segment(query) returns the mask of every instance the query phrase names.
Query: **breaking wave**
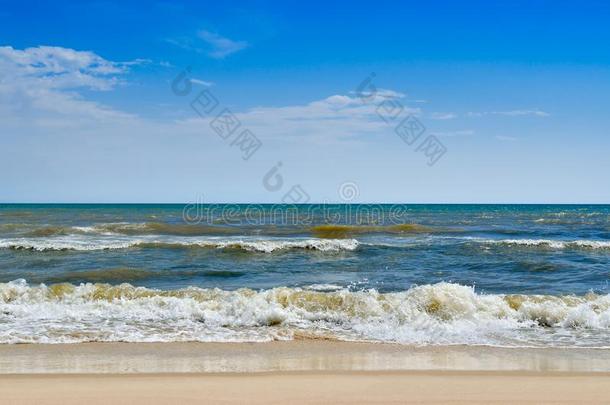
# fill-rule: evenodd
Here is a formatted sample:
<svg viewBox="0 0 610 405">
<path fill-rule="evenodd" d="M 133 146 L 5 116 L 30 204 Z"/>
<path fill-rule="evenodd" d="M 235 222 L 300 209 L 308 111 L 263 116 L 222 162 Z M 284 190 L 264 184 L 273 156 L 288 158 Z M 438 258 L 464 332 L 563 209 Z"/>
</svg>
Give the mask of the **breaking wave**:
<svg viewBox="0 0 610 405">
<path fill-rule="evenodd" d="M 125 235 L 165 235 L 188 236 L 217 235 L 234 234 L 239 233 L 239 229 L 235 228 L 225 227 L 190 224 L 175 224 L 155 222 L 130 223 L 126 222 L 117 222 L 115 223 L 103 223 L 87 226 L 47 226 L 34 229 L 27 232 L 25 236 L 37 237 L 78 234 Z"/>
<path fill-rule="evenodd" d="M 98 238 L 76 237 L 56 237 L 47 239 L 35 238 L 24 238 L 0 239 L 0 248 L 19 250 L 46 251 L 64 251 L 68 250 L 83 251 L 138 248 L 200 248 L 241 250 L 251 252 L 271 253 L 276 251 L 297 249 L 304 250 L 312 250 L 324 252 L 349 251 L 355 250 L 359 245 L 358 241 L 351 239 L 251 239 L 208 239 L 186 238 Z"/>
<path fill-rule="evenodd" d="M 610 249 L 610 241 L 588 240 L 581 240 L 565 241 L 559 240 L 537 239 L 503 239 L 501 240 L 484 240 L 485 243 L 509 245 L 515 246 L 536 247 L 555 249 L 564 249 L 568 248 L 575 249 Z"/>
<path fill-rule="evenodd" d="M 485 239 L 473 237 L 462 237 L 433 235 L 415 236 L 415 235 L 392 239 L 386 238 L 359 238 L 360 240 L 348 238 L 342 226 L 332 226 L 317 229 L 322 233 L 313 238 L 302 237 L 225 236 L 207 237 L 156 235 L 139 235 L 134 236 L 118 235 L 83 235 L 65 234 L 50 237 L 0 238 L 0 249 L 43 251 L 63 251 L 68 250 L 81 251 L 138 248 L 201 248 L 270 253 L 275 251 L 301 249 L 325 252 L 340 251 L 352 251 L 363 245 L 367 246 L 393 248 L 397 249 L 422 245 L 428 245 L 462 243 L 471 243 L 477 245 L 492 245 L 496 246 L 547 249 L 610 250 L 610 241 L 602 240 L 563 240 L 541 239 Z"/>
<path fill-rule="evenodd" d="M 375 290 L 353 291 L 332 286 L 313 286 L 309 288 L 294 288 L 282 287 L 258 291 L 243 289 L 232 291 L 191 287 L 177 290 L 158 290 L 124 284 L 114 286 L 107 284 L 82 284 L 28 285 L 24 279 L 0 284 L 0 343 L 68 343 L 98 341 L 150 342 L 156 341 L 264 341 L 304 337 L 344 340 L 393 342 L 408 344 L 478 344 L 512 346 L 552 345 L 559 346 L 599 347 L 608 345 L 610 334 L 610 296 L 590 294 L 583 296 L 507 295 L 477 293 L 472 287 L 449 283 L 417 286 L 402 292 L 380 293 Z"/>
<path fill-rule="evenodd" d="M 356 235 L 375 234 L 400 234 L 446 232 L 450 232 L 449 229 L 434 228 L 412 223 L 385 225 L 352 225 L 326 224 L 310 226 L 306 225 L 298 225 L 278 226 L 274 224 L 258 224 L 226 226 L 199 224 L 153 222 L 132 223 L 128 222 L 116 222 L 114 223 L 102 223 L 86 226 L 53 226 L 49 225 L 31 229 L 31 225 L 23 224 L 24 236 L 31 237 L 49 237 L 53 236 L 87 234 L 112 235 L 157 235 L 190 236 L 234 235 L 253 234 L 262 234 L 271 236 L 288 235 L 299 235 L 306 234 L 321 238 L 348 238 Z M 20 227 L 7 228 L 7 230 L 18 231 Z"/>
</svg>

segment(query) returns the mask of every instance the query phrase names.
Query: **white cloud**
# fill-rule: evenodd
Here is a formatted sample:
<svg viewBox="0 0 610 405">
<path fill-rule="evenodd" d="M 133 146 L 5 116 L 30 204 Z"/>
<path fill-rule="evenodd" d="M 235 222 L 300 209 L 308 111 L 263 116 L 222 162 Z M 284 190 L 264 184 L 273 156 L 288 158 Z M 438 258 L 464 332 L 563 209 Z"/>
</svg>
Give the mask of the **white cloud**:
<svg viewBox="0 0 610 405">
<path fill-rule="evenodd" d="M 67 125 L 73 125 L 81 119 L 92 119 L 100 121 L 111 119 L 129 119 L 130 115 L 92 101 L 85 100 L 78 91 L 85 89 L 105 91 L 112 89 L 121 82 L 120 76 L 127 72 L 129 66 L 146 63 L 145 59 L 128 62 L 115 62 L 107 60 L 92 52 L 59 47 L 43 46 L 20 50 L 4 45 L 0 51 L 0 114 L 6 122 L 11 121 L 16 122 L 25 118 L 47 125 L 59 125 L 62 121 Z"/>
<path fill-rule="evenodd" d="M 393 90 L 380 88 L 373 92 L 368 92 L 364 91 L 359 93 L 353 91 L 349 93 L 353 95 L 355 94 L 367 100 L 365 101 L 377 101 L 379 102 L 386 99 L 403 99 L 406 95 L 403 93 L 398 92 Z"/>
<path fill-rule="evenodd" d="M 222 59 L 229 55 L 244 49 L 248 46 L 248 43 L 244 41 L 235 41 L 212 32 L 205 30 L 198 31 L 198 37 L 207 43 L 212 49 L 207 53 L 211 58 Z"/>
<path fill-rule="evenodd" d="M 450 113 L 442 112 L 434 112 L 430 114 L 430 118 L 436 120 L 448 120 L 452 119 L 457 118 L 457 114 L 449 112 Z"/>
<path fill-rule="evenodd" d="M 471 117 L 480 117 L 488 115 L 492 115 L 515 116 L 526 116 L 547 117 L 551 115 L 546 112 L 539 110 L 510 110 L 508 111 L 500 111 L 478 112 L 469 112 L 467 115 Z"/>
<path fill-rule="evenodd" d="M 203 86 L 208 87 L 212 86 L 214 84 L 213 82 L 205 81 L 199 79 L 193 78 L 192 78 L 189 80 L 193 83 L 198 84 Z"/>
<path fill-rule="evenodd" d="M 223 59 L 228 56 L 246 48 L 250 45 L 245 41 L 235 41 L 210 31 L 204 30 L 199 30 L 195 37 L 180 36 L 165 39 L 166 42 L 183 49 L 194 52 L 205 54 L 214 59 Z"/>
<path fill-rule="evenodd" d="M 84 130 L 107 134 L 159 132 L 159 128 L 168 133 L 200 136 L 206 134 L 214 135 L 209 126 L 209 119 L 203 120 L 193 111 L 188 111 L 192 117 L 181 121 L 153 121 L 126 113 L 86 98 L 81 90 L 111 90 L 123 81 L 130 65 L 139 61 L 120 63 L 107 60 L 92 52 L 56 47 L 43 47 L 21 50 L 5 47 L 0 49 L 0 112 L 0 121 L 5 132 L 10 127 L 12 133 L 27 133 L 30 128 L 37 128 L 45 132 L 53 130 L 69 130 L 77 133 Z M 401 115 L 396 118 L 396 124 L 407 114 L 420 115 L 422 110 L 403 105 L 404 94 L 388 89 L 379 89 L 376 94 L 364 100 L 353 94 L 347 95 L 338 94 L 308 103 L 284 106 L 259 106 L 235 113 L 244 128 L 248 128 L 262 139 L 291 142 L 298 137 L 313 143 L 326 143 L 367 136 L 382 134 L 391 134 L 395 124 L 387 123 L 377 114 L 379 104 L 390 99 L 402 105 Z M 213 83 L 197 79 L 190 79 L 197 84 L 208 87 Z"/>
<path fill-rule="evenodd" d="M 3 73 L 4 78 L 3 82 L 12 80 L 29 78 L 35 80 L 46 87 L 63 88 L 85 87 L 100 90 L 106 90 L 112 88 L 116 83 L 116 76 L 126 71 L 126 64 L 108 61 L 91 52 L 85 51 L 77 51 L 67 48 L 43 46 L 21 50 L 15 49 L 9 46 L 0 47 L 0 69 Z"/>
<path fill-rule="evenodd" d="M 340 140 L 351 139 L 359 135 L 373 135 L 381 133 L 391 133 L 395 125 L 386 123 L 377 113 L 378 104 L 389 96 L 396 97 L 404 97 L 399 93 L 388 90 L 383 90 L 373 97 L 364 101 L 355 96 L 335 95 L 323 99 L 300 105 L 273 107 L 257 107 L 235 114 L 242 124 L 243 128 L 248 128 L 261 138 L 268 139 L 289 141 L 295 137 L 306 137 L 308 140 L 323 143 Z M 199 128 L 208 121 L 198 118 L 193 118 L 179 122 L 184 126 L 195 126 Z M 401 117 L 411 114 L 420 115 L 421 109 L 403 106 Z M 396 124 L 400 123 L 400 118 L 396 118 Z"/>
</svg>

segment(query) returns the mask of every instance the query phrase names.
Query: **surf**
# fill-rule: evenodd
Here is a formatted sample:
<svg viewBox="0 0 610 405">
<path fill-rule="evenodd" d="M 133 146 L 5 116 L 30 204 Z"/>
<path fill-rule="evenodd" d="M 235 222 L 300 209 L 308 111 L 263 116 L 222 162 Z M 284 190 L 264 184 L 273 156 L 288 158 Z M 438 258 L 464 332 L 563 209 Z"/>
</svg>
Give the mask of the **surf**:
<svg viewBox="0 0 610 405">
<path fill-rule="evenodd" d="M 610 325 L 610 296 L 593 294 L 557 296 L 513 294 L 487 294 L 475 291 L 474 287 L 444 282 L 413 287 L 395 293 L 381 293 L 374 289 L 358 290 L 325 286 L 280 287 L 264 290 L 241 289 L 228 290 L 193 287 L 171 290 L 152 289 L 125 284 L 77 284 L 29 285 L 24 279 L 0 284 L 0 343 L 72 343 L 90 341 L 264 341 L 293 338 L 307 334 L 341 340 L 392 342 L 404 344 L 475 344 L 514 346 L 551 344 L 563 347 L 599 347 L 607 344 Z"/>
</svg>

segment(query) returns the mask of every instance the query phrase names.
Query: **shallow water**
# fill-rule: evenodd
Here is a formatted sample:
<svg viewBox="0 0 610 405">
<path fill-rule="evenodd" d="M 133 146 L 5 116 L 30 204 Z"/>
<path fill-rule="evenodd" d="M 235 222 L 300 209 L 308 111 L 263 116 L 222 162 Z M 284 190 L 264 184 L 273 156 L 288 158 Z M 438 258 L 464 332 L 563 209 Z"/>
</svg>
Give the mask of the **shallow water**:
<svg viewBox="0 0 610 405">
<path fill-rule="evenodd" d="M 426 344 L 486 344 L 510 346 L 610 347 L 610 206 L 550 205 L 261 205 L 0 205 L 0 342 L 157 341 L 259 341 L 305 337 Z"/>
</svg>

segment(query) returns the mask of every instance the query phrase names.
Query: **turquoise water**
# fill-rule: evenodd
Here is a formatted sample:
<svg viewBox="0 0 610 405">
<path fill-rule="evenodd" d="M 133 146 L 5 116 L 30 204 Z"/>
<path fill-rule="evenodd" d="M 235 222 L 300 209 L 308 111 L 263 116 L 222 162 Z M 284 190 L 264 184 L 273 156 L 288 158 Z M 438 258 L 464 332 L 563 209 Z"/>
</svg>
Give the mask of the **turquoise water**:
<svg viewBox="0 0 610 405">
<path fill-rule="evenodd" d="M 27 342 L 225 340 L 252 341 L 293 338 L 297 335 L 354 340 L 372 340 L 416 344 L 464 344 L 585 346 L 596 347 L 609 346 L 610 205 L 209 205 L 0 205 L 0 342 Z"/>
</svg>

